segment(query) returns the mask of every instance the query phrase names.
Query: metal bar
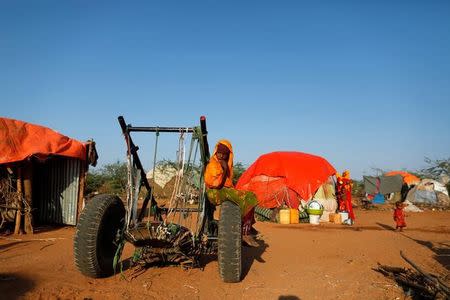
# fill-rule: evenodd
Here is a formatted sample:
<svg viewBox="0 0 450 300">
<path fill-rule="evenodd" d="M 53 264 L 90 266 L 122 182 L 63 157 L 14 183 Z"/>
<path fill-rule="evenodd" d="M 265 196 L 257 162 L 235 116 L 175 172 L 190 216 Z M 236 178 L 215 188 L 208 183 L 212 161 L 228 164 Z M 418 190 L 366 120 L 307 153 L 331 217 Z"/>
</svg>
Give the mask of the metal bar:
<svg viewBox="0 0 450 300">
<path fill-rule="evenodd" d="M 213 216 L 215 208 L 209 201 L 206 194 L 205 190 L 203 190 L 203 194 L 201 195 L 201 199 L 203 199 L 203 205 L 202 209 L 204 212 L 203 220 L 200 222 L 202 223 L 199 231 L 199 235 L 205 233 L 209 234 L 212 227 Z M 210 159 L 210 153 L 208 141 L 207 136 L 208 133 L 206 123 L 206 119 L 205 115 L 200 117 L 201 141 L 200 145 L 201 155 L 201 159 L 205 169 Z"/>
<path fill-rule="evenodd" d="M 202 134 L 203 144 L 203 153 L 201 154 L 204 154 L 203 161 L 205 163 L 204 165 L 206 168 L 206 165 L 209 160 L 210 155 L 209 146 L 207 138 L 207 134 L 208 134 L 206 126 L 206 118 L 205 116 L 201 116 L 200 121 L 201 130 Z"/>
<path fill-rule="evenodd" d="M 147 208 L 148 203 L 150 198 L 150 194 L 148 191 L 147 194 L 145 198 L 139 214 L 137 220 L 137 222 L 141 222 L 143 218 Z M 152 198 L 154 199 L 153 195 L 151 195 Z M 147 216 L 150 217 L 150 216 L 151 215 Z"/>
<path fill-rule="evenodd" d="M 128 127 L 123 117 L 124 116 L 119 116 L 118 119 L 120 125 L 124 136 L 127 136 L 130 144 L 130 150 L 133 157 L 133 161 L 136 166 L 140 171 L 141 175 L 141 184 L 145 187 L 147 191 L 147 195 L 145 199 L 141 208 L 141 211 L 138 217 L 138 221 L 139 223 L 142 219 L 146 210 L 149 201 L 151 202 L 151 206 L 157 207 L 157 203 L 152 192 L 152 189 L 146 177 L 146 174 L 139 157 L 137 153 L 138 147 L 136 147 L 129 133 Z M 158 210 L 155 214 L 158 215 Z"/>
<path fill-rule="evenodd" d="M 127 128 L 128 132 L 179 132 L 185 132 L 190 133 L 194 132 L 194 128 L 190 127 L 135 127 L 127 124 Z"/>
<path fill-rule="evenodd" d="M 118 119 L 120 125 L 122 129 L 122 131 L 124 135 L 128 135 L 130 144 L 131 152 L 133 156 L 133 160 L 136 166 L 140 171 L 141 173 L 141 182 L 146 188 L 149 192 L 151 189 L 151 187 L 148 182 L 146 178 L 146 174 L 143 168 L 142 164 L 138 155 L 137 154 L 138 147 L 136 147 L 132 140 L 131 136 L 129 134 L 128 127 L 125 122 L 123 116 L 119 116 Z M 152 202 L 154 200 L 153 196 L 152 198 Z"/>
</svg>

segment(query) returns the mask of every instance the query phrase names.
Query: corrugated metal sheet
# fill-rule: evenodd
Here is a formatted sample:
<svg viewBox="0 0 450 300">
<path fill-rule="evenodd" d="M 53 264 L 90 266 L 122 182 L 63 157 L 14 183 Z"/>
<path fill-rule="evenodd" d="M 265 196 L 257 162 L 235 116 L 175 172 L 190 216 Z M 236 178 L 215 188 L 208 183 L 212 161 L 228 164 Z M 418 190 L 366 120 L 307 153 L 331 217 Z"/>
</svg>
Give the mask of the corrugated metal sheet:
<svg viewBox="0 0 450 300">
<path fill-rule="evenodd" d="M 77 209 L 79 186 L 80 171 L 81 161 L 76 159 L 58 158 L 54 158 L 47 161 L 37 174 L 40 178 L 35 178 L 35 182 L 39 182 L 38 191 L 39 194 L 37 203 L 33 201 L 37 206 L 36 216 L 40 222 L 45 223 L 76 225 L 77 221 Z"/>
</svg>

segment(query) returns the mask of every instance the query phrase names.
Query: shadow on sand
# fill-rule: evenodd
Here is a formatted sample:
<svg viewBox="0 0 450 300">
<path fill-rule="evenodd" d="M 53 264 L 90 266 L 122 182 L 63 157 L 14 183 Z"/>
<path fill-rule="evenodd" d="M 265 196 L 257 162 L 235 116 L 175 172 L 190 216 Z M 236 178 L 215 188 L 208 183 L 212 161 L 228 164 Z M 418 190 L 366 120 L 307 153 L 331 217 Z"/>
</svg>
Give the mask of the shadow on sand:
<svg viewBox="0 0 450 300">
<path fill-rule="evenodd" d="M 11 273 L 0 273 L 0 283 L 1 299 L 22 299 L 25 294 L 33 289 L 35 285 L 34 282 L 30 279 L 17 274 Z"/>
<path fill-rule="evenodd" d="M 1 245 L 0 246 L 0 254 L 4 253 L 10 250 L 15 246 L 18 245 L 23 244 L 25 245 L 29 243 L 28 241 L 14 241 Z"/>
<path fill-rule="evenodd" d="M 376 222 L 376 224 L 385 230 L 390 231 L 395 231 L 395 228 L 389 225 Z"/>
<path fill-rule="evenodd" d="M 278 300 L 300 300 L 300 298 L 296 296 L 292 295 L 282 295 L 278 297 Z"/>
<path fill-rule="evenodd" d="M 429 249 L 434 252 L 433 258 L 445 268 L 450 271 L 450 244 L 446 242 L 438 243 L 434 243 L 430 241 L 416 239 L 411 237 L 404 232 L 400 232 L 401 235 Z M 446 234 L 446 232 L 438 229 L 422 229 L 418 229 L 408 230 L 405 232 L 416 231 L 423 232 L 442 233 Z M 390 231 L 395 231 L 394 227 L 385 224 L 379 223 L 375 223 L 384 229 Z"/>
<path fill-rule="evenodd" d="M 446 268 L 446 270 L 450 271 L 450 244 L 445 242 L 441 243 L 435 243 L 428 241 L 423 240 L 415 239 L 403 233 L 402 234 L 402 235 L 427 248 L 434 252 L 433 258 L 445 268 Z"/>
<path fill-rule="evenodd" d="M 258 247 L 248 247 L 244 246 L 243 248 L 242 255 L 242 279 L 246 277 L 250 270 L 252 265 L 255 260 L 261 263 L 265 263 L 264 258 L 263 260 L 262 255 L 266 250 L 269 246 L 263 239 L 259 238 L 256 239 L 259 245 Z"/>
</svg>

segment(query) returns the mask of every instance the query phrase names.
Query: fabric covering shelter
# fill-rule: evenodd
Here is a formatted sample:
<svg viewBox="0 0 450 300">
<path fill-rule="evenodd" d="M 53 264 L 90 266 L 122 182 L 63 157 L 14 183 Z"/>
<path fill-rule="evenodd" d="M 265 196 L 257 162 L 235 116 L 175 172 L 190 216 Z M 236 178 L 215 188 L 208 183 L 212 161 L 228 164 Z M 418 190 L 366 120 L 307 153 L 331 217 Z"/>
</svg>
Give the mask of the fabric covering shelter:
<svg viewBox="0 0 450 300">
<path fill-rule="evenodd" d="M 4 164 L 22 161 L 32 156 L 34 156 L 40 159 L 44 159 L 51 155 L 56 155 L 79 159 L 85 161 L 87 160 L 86 153 L 86 145 L 78 141 L 63 135 L 49 128 L 17 120 L 6 118 L 0 118 L 0 164 Z"/>
<path fill-rule="evenodd" d="M 450 201 L 449 197 L 448 192 L 445 186 L 439 182 L 431 179 L 423 179 L 422 181 L 409 191 L 406 199 L 413 203 L 436 204 L 447 206 L 450 206 Z"/>
<path fill-rule="evenodd" d="M 376 177 L 372 176 L 363 176 L 364 186 L 366 193 L 371 194 L 388 194 L 402 191 L 403 179 L 400 175 L 394 175 L 392 176 L 380 176 Z"/>
<path fill-rule="evenodd" d="M 412 185 L 418 184 L 420 181 L 421 180 L 417 177 L 416 176 L 404 171 L 392 171 L 384 174 L 386 176 L 393 176 L 398 175 L 402 176 L 404 182 L 408 184 L 409 186 Z"/>
<path fill-rule="evenodd" d="M 313 197 L 313 199 L 319 202 L 325 208 L 320 219 L 323 222 L 328 222 L 330 213 L 335 213 L 338 208 L 338 203 L 336 197 L 336 191 L 334 177 L 330 176 L 327 181 L 320 186 Z"/>
<path fill-rule="evenodd" d="M 278 207 L 284 204 L 297 209 L 301 199 L 306 200 L 310 200 L 321 185 L 327 182 L 328 178 L 336 173 L 335 168 L 326 160 L 320 156 L 299 152 L 272 152 L 261 156 L 242 174 L 236 186 L 237 189 L 251 191 L 255 193 L 258 199 L 258 205 L 267 208 L 271 208 Z"/>
</svg>

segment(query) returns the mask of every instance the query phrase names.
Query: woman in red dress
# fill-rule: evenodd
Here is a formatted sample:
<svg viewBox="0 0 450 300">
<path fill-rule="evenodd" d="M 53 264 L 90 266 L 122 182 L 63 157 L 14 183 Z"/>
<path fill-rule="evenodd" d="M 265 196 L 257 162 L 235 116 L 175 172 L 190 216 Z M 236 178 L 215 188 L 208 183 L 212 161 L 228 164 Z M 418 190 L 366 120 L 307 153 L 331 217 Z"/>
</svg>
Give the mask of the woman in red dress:
<svg viewBox="0 0 450 300">
<path fill-rule="evenodd" d="M 336 175 L 337 179 L 337 187 L 336 185 L 337 191 L 337 197 L 339 209 L 341 211 L 348 211 L 349 217 L 352 221 L 352 224 L 355 220 L 355 216 L 352 205 L 352 181 L 350 177 L 350 172 L 346 169 L 341 176 L 338 172 Z"/>
</svg>

